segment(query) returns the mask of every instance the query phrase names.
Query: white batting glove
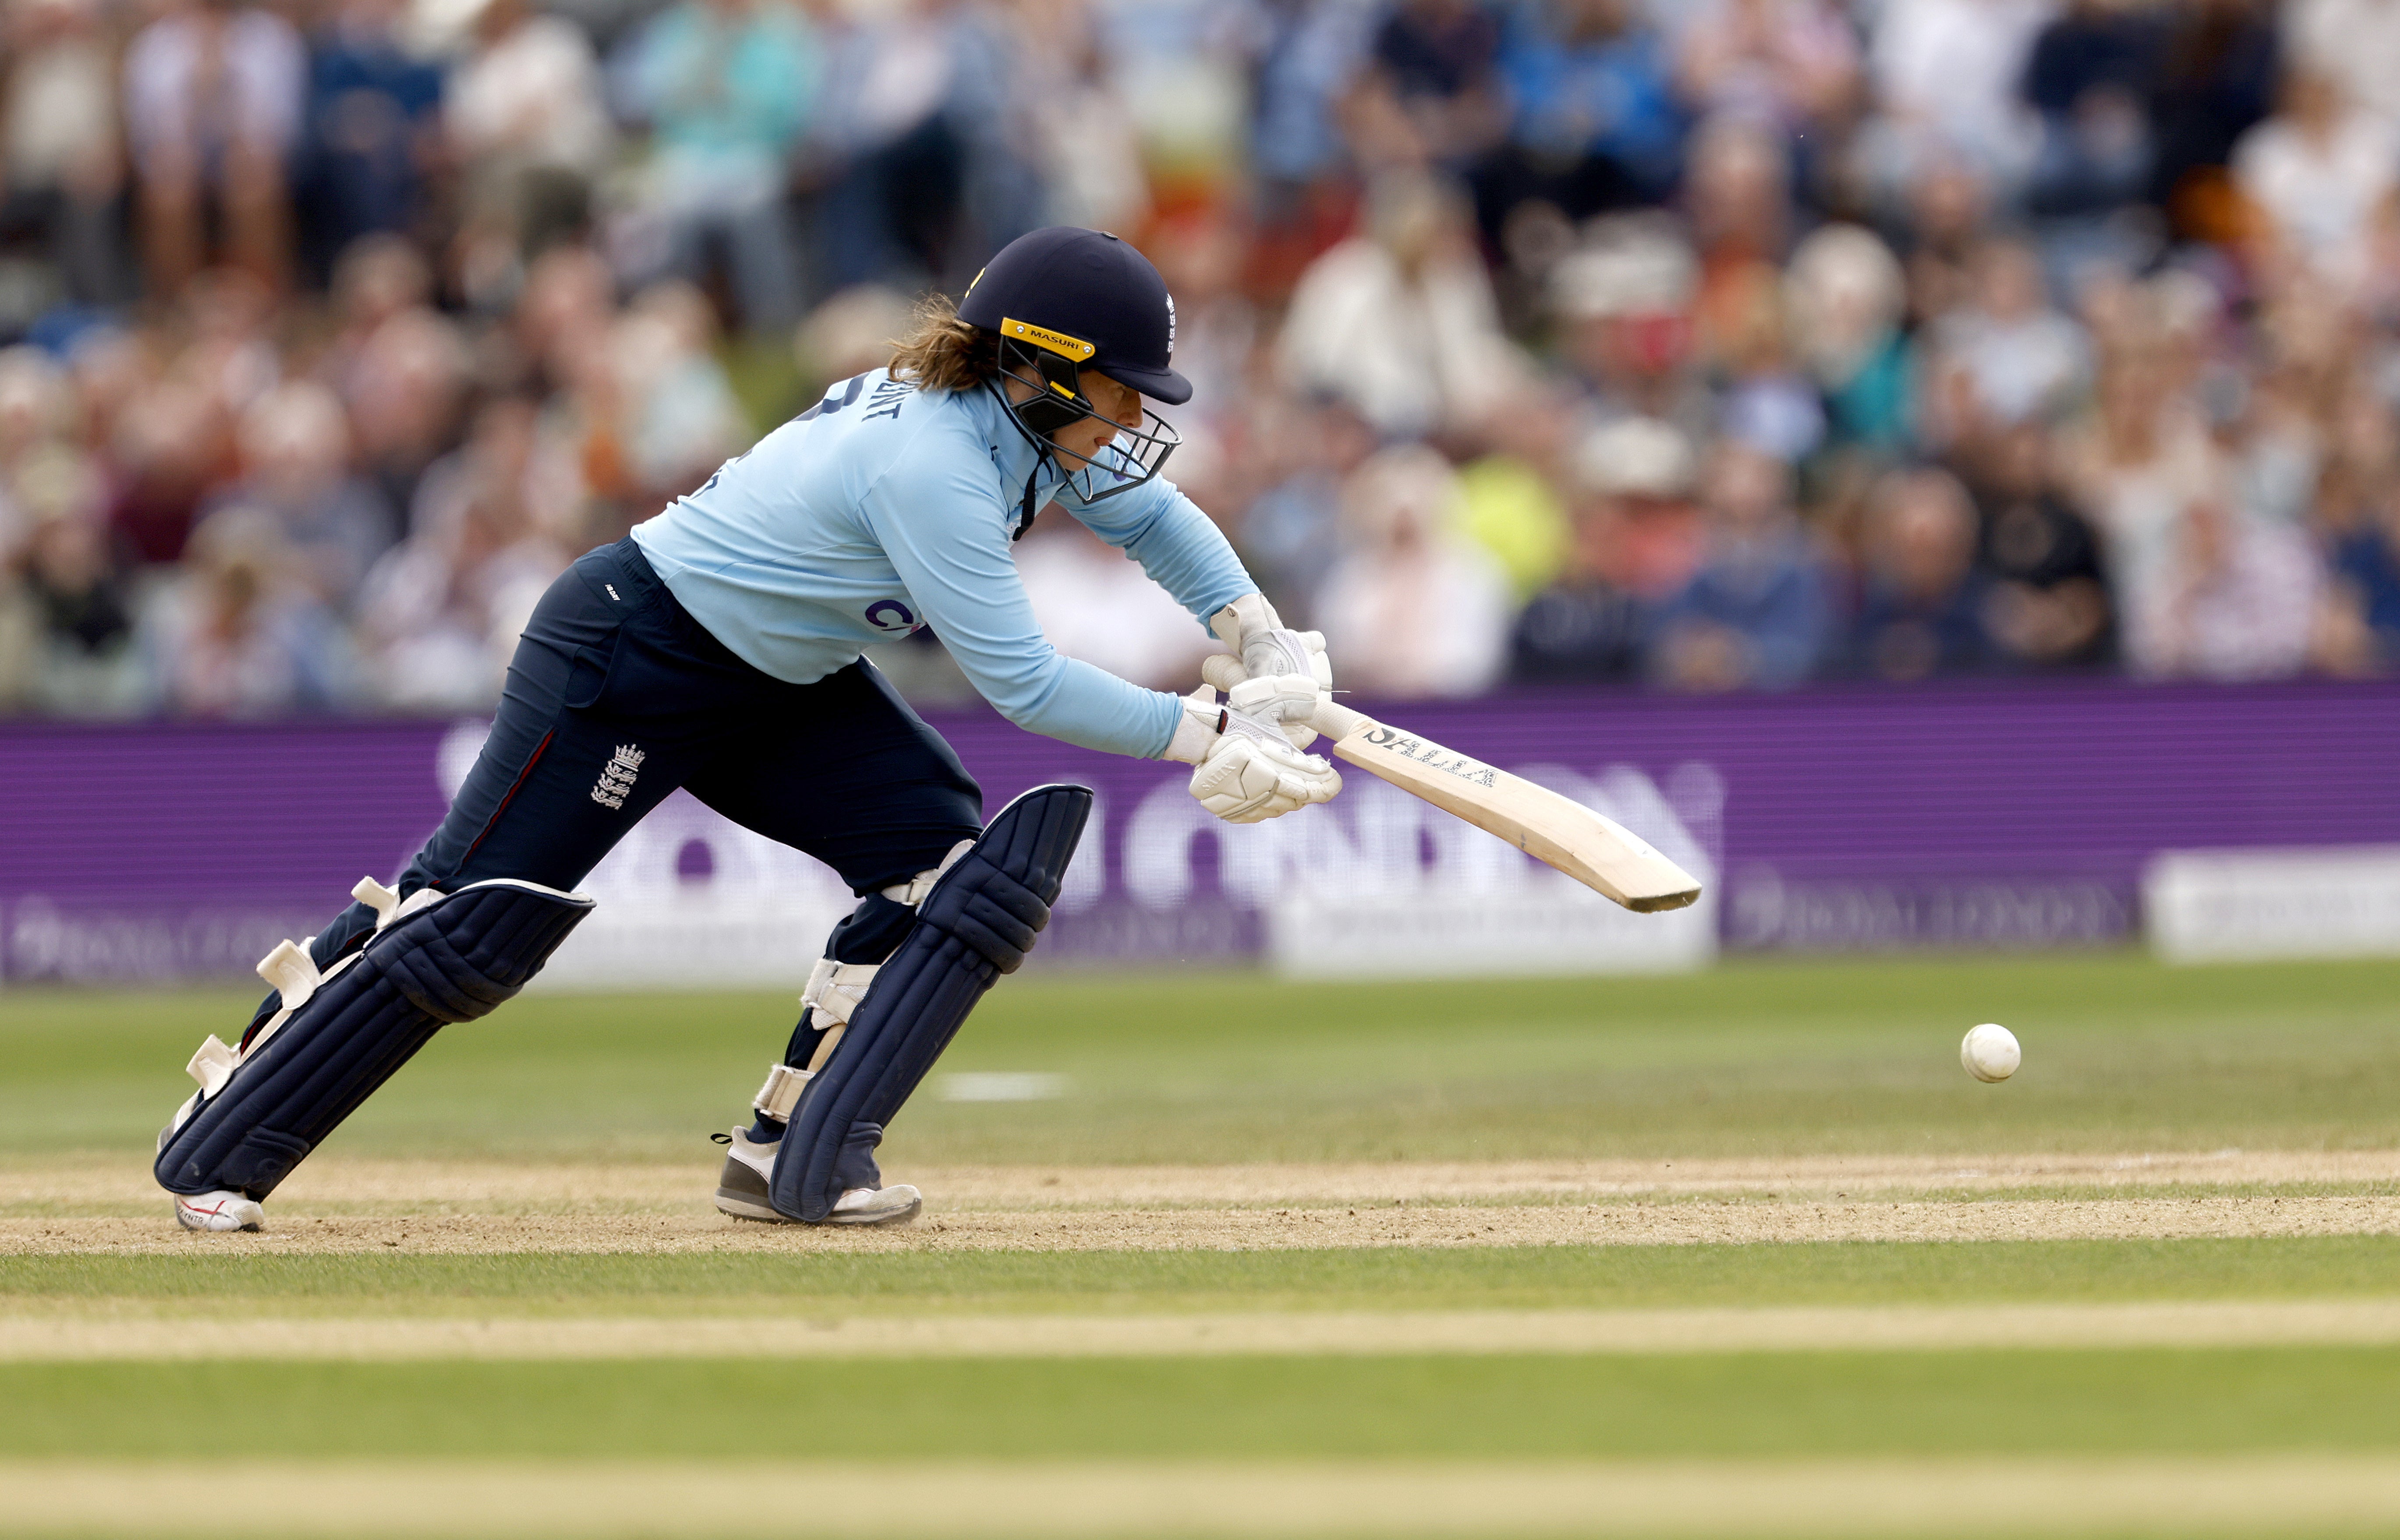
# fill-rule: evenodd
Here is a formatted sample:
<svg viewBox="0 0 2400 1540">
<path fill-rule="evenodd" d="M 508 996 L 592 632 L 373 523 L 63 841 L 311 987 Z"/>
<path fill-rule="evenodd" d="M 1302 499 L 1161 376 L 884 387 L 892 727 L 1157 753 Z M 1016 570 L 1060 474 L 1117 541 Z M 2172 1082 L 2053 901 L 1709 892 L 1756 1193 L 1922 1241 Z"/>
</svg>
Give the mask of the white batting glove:
<svg viewBox="0 0 2400 1540">
<path fill-rule="evenodd" d="M 1204 679 L 1229 693 L 1246 682 L 1269 678 L 1313 681 L 1316 688 L 1305 694 L 1289 683 L 1278 691 L 1275 709 L 1297 746 L 1305 749 L 1316 736 L 1307 720 L 1332 688 L 1333 676 L 1323 634 L 1288 629 L 1262 595 L 1251 594 L 1235 601 L 1211 617 L 1211 630 L 1234 651 L 1235 656 L 1218 655 L 1204 661 Z"/>
<path fill-rule="evenodd" d="M 1205 686 L 1184 702 L 1184 717 L 1166 754 L 1168 757 L 1196 760 L 1190 793 L 1216 816 L 1236 824 L 1255 823 L 1330 799 L 1341 788 L 1341 778 L 1327 760 L 1295 749 L 1277 722 L 1214 701 L 1214 690 Z"/>
</svg>

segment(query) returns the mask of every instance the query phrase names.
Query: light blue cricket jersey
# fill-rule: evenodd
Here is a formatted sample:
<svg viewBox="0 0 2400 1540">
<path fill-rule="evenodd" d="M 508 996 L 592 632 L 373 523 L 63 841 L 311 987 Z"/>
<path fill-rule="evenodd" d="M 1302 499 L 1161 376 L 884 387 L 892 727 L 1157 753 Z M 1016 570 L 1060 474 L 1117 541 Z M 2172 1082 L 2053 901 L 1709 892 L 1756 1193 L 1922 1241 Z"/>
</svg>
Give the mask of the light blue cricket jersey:
<svg viewBox="0 0 2400 1540">
<path fill-rule="evenodd" d="M 1036 453 L 989 390 L 924 395 L 880 369 L 830 388 L 825 400 L 721 468 L 706 484 L 631 532 L 673 595 L 735 655 L 777 679 L 809 684 L 852 663 L 866 647 L 930 625 L 980 692 L 1016 725 L 1080 745 L 1150 757 L 1166 749 L 1181 711 L 1177 696 L 1140 688 L 1055 651 L 1039 629 L 1012 557 L 1011 539 Z M 1140 566 L 1200 620 L 1257 588 L 1220 533 L 1193 502 L 1164 479 L 1087 506 L 1052 463 L 1044 468 L 1036 503 L 1053 500 Z"/>
</svg>

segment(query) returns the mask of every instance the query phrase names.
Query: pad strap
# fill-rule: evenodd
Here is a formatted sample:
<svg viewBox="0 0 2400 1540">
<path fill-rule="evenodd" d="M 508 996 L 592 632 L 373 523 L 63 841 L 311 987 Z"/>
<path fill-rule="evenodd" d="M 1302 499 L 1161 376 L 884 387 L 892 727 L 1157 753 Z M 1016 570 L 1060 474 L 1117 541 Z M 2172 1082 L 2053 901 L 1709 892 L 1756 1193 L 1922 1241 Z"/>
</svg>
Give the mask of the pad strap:
<svg viewBox="0 0 2400 1540">
<path fill-rule="evenodd" d="M 793 1108 L 797 1106 L 813 1072 L 779 1063 L 772 1068 L 752 1104 L 756 1111 L 777 1122 L 788 1123 Z"/>
<path fill-rule="evenodd" d="M 974 848 L 975 840 L 962 840 L 952 847 L 937 865 L 917 874 L 907 882 L 888 886 L 879 891 L 881 896 L 911 907 L 920 906 L 938 879 L 968 852 Z"/>
<path fill-rule="evenodd" d="M 800 998 L 801 1005 L 814 1014 L 814 1025 L 822 1029 L 834 1025 L 847 1025 L 882 964 L 879 963 L 839 963 L 826 957 L 817 961 Z"/>
</svg>

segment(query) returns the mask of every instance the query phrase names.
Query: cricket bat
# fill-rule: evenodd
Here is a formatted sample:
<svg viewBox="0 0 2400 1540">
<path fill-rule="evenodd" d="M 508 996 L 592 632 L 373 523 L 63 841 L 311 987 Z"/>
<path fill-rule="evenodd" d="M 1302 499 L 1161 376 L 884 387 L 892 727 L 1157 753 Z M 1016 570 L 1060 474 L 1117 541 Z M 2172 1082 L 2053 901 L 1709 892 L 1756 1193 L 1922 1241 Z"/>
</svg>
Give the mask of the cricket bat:
<svg viewBox="0 0 2400 1540">
<path fill-rule="evenodd" d="M 1695 902 L 1702 891 L 1695 879 L 1624 826 L 1555 792 L 1329 701 L 1318 707 L 1309 724 L 1330 740 L 1337 756 L 1508 842 L 1630 910 L 1648 913 L 1680 908 Z"/>
</svg>

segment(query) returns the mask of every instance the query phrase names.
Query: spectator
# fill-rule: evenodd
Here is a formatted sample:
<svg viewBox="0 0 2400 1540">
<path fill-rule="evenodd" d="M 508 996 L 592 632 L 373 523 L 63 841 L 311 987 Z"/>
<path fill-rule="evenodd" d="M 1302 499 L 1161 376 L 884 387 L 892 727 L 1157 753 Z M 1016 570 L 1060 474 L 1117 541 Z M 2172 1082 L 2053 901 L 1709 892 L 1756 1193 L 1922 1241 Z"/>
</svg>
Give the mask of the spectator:
<svg viewBox="0 0 2400 1540">
<path fill-rule="evenodd" d="M 290 250 L 290 208 L 286 169 L 299 140 L 307 74 L 306 49 L 291 25 L 273 10 L 235 0 L 168 0 L 160 14 L 131 39 L 124 59 L 124 104 L 130 148 L 137 180 L 149 279 L 155 293 L 172 295 L 211 259 L 211 212 L 222 225 L 224 258 L 273 285 L 286 278 Z"/>
<path fill-rule="evenodd" d="M 1974 263 L 1974 293 L 1969 305 L 1943 318 L 1931 329 L 1936 371 L 1946 386 L 1943 397 L 1950 437 L 1972 440 L 1995 429 L 2067 406 L 2083 388 L 2090 368 L 2088 345 L 2078 323 L 2048 305 L 2039 259 L 2029 245 L 2001 238 L 1986 243 Z"/>
<path fill-rule="evenodd" d="M 1724 433 L 1790 464 L 1808 458 L 1823 439 L 1825 421 L 1821 398 L 1814 385 L 1792 367 L 1787 343 L 1781 285 L 1771 269 L 1760 272 L 1739 292 L 1728 293 L 1721 311 L 1717 351 L 1723 375 L 1718 415 Z"/>
<path fill-rule="evenodd" d="M 2334 78 L 2347 97 L 2386 121 L 2400 123 L 2400 10 L 2380 0 L 2294 0 L 2284 7 L 2282 19 L 2292 65 Z"/>
<path fill-rule="evenodd" d="M 1725 114 L 1702 125 L 1694 134 L 1684 200 L 1699 261 L 1698 319 L 1704 348 L 1721 328 L 1712 314 L 1726 305 L 1746 306 L 1748 292 L 1772 277 L 1774 266 L 1783 261 L 1788 236 L 1791 165 L 1784 143 L 1747 119 Z"/>
<path fill-rule="evenodd" d="M 333 271 L 331 296 L 338 327 L 320 353 L 311 373 L 347 401 L 359 385 L 354 374 L 376 332 L 396 315 L 428 307 L 432 297 L 431 266 L 409 241 L 396 235 L 379 234 L 363 237 L 339 254 Z"/>
<path fill-rule="evenodd" d="M 1980 497 L 1982 563 L 1994 582 L 1984 619 L 1997 648 L 2018 665 L 2032 668 L 2088 668 L 2108 663 L 2114 656 L 2114 633 L 2107 584 L 2096 536 L 2087 522 L 2058 495 L 2052 481 L 2048 433 L 2043 423 L 2029 420 L 2006 429 L 1994 447 Z"/>
<path fill-rule="evenodd" d="M 610 156 L 614 134 L 603 102 L 598 64 L 590 38 L 569 20 L 536 12 L 525 0 L 485 0 L 474 22 L 473 43 L 454 67 L 444 94 L 444 131 L 452 152 L 465 166 L 466 226 L 461 233 L 461 281 L 470 298 L 495 308 L 513 293 L 526 266 L 551 246 L 578 233 L 587 220 L 591 185 Z"/>
<path fill-rule="evenodd" d="M 2180 522 L 2185 509 L 2214 491 L 2221 473 L 2221 465 L 2191 404 L 2175 394 L 2155 343 L 2111 359 L 2100 372 L 2091 414 L 2062 443 L 2061 484 L 2070 500 L 2100 535 L 2123 645 L 2131 651 L 2136 617 L 2161 613 L 2170 603 L 2180 562 Z"/>
<path fill-rule="evenodd" d="M 1613 682 L 1633 677 L 1638 665 L 1643 614 L 1636 599 L 1609 577 L 1622 563 L 1619 525 L 1612 505 L 1597 500 L 1576 511 L 1564 573 L 1530 600 L 1517 617 L 1511 632 L 1509 678 L 1524 684 Z"/>
<path fill-rule="evenodd" d="M 987 86 L 967 77 L 979 65 L 969 48 L 972 23 L 940 6 L 910 0 L 861 11 L 828 59 L 821 150 L 839 162 L 818 208 L 827 283 L 836 288 L 869 281 L 897 280 L 913 289 L 953 268 L 966 217 L 974 135 L 993 135 L 1003 129 L 997 107 L 981 115 L 952 111 L 961 99 Z"/>
<path fill-rule="evenodd" d="M 702 294 L 683 283 L 662 283 L 642 293 L 618 325 L 612 346 L 623 416 L 619 430 L 633 484 L 641 489 L 643 518 L 675 496 L 696 488 L 717 466 L 747 445 L 755 436 L 714 353 L 715 319 Z M 622 532 L 595 531 L 596 536 L 612 538 Z"/>
<path fill-rule="evenodd" d="M 892 339 L 904 334 L 910 313 L 910 301 L 897 291 L 882 285 L 862 285 L 838 293 L 820 305 L 797 329 L 794 345 L 796 360 L 803 380 L 815 388 L 801 393 L 811 400 L 825 383 L 880 368 L 891 361 Z"/>
<path fill-rule="evenodd" d="M 1495 681 L 1506 660 L 1507 608 L 1505 578 L 1487 555 L 1454 532 L 1459 493 L 1456 477 L 1438 453 L 1406 445 L 1380 452 L 1359 467 L 1344 488 L 1342 511 L 1346 547 L 1317 598 L 1313 617 L 1343 641 L 1343 683 L 1367 695 L 1391 698 L 1472 695 Z"/>
<path fill-rule="evenodd" d="M 19 703 L 57 715 L 118 716 L 136 713 L 145 704 L 145 682 L 140 656 L 134 645 L 131 597 L 112 559 L 103 529 L 94 519 L 74 512 L 57 512 L 39 520 L 25 548 L 23 577 L 15 600 L 21 607 L 24 666 L 16 695 Z"/>
<path fill-rule="evenodd" d="M 290 579 L 289 553 L 268 516 L 233 508 L 215 515 L 192 534 L 190 562 L 146 616 L 143 646 L 157 702 L 174 714 L 212 716 L 261 716 L 329 710 L 344 702 L 348 683 L 348 650 L 340 626 L 300 585 Z"/>
<path fill-rule="evenodd" d="M 1370 165 L 1414 169 L 1433 163 L 1457 172 L 1498 139 L 1503 124 L 1496 65 L 1501 32 L 1491 9 L 1471 0 L 1396 0 L 1374 34 L 1356 111 L 1363 122 L 1357 133 Z"/>
<path fill-rule="evenodd" d="M 95 0 L 21 0 L 0 22 L 7 61 L 0 86 L 6 118 L 0 118 L 0 236 L 12 240 L 30 238 L 57 278 L 56 297 L 85 305 L 118 303 L 130 296 L 117 206 L 125 177 L 115 68 Z M 18 327 L 34 320 L 31 313 L 0 319 Z"/>
<path fill-rule="evenodd" d="M 2376 223 L 2386 215 L 2393 193 L 2400 145 L 2392 126 L 2351 102 L 2336 76 L 2298 68 L 2285 76 L 2281 109 L 2275 116 L 2249 130 L 2234 147 L 2231 168 L 2236 187 L 2263 217 L 2274 261 L 2298 268 L 2297 277 L 2314 277 L 2353 291 L 2366 280 L 2371 257 L 2370 236 Z"/>
<path fill-rule="evenodd" d="M 1347 174 L 1351 161 L 1341 123 L 1375 14 L 1370 7 L 1275 1 L 1257 7 L 1250 29 L 1250 168 L 1257 181 L 1255 234 L 1248 255 L 1250 275 L 1261 294 L 1285 296 L 1309 261 L 1346 233 L 1354 199 Z"/>
<path fill-rule="evenodd" d="M 1679 16 L 1682 32 L 1680 79 L 1685 99 L 1703 116 L 1725 113 L 1795 136 L 1841 121 L 1854 104 L 1861 63 L 1853 24 L 1826 0 L 1705 0 Z"/>
<path fill-rule="evenodd" d="M 1910 440 L 1914 428 L 1915 367 L 1909 343 L 1900 328 L 1906 306 L 1905 279 L 1895 257 L 1878 238 L 1856 225 L 1829 225 L 1809 235 L 1794 251 L 1786 285 L 1793 341 L 1800 361 L 1823 395 L 1828 435 L 1834 446 L 1853 445 L 1878 456 L 1895 456 Z"/>
<path fill-rule="evenodd" d="M 1097 18 L 1079 0 L 1062 0 L 1055 5 L 1027 7 L 1027 67 L 1037 77 L 1028 92 L 1044 105 L 1031 116 L 1038 143 L 1036 157 L 1048 186 L 1045 223 L 1123 230 L 1141 228 L 1152 212 L 1151 189 L 1141 158 L 1139 127 L 1131 105 L 1111 70 Z M 1170 290 L 1181 293 L 1182 286 L 1170 280 Z"/>
<path fill-rule="evenodd" d="M 1530 199 L 1543 199 L 1573 221 L 1666 198 L 1680 170 L 1683 112 L 1674 93 L 1671 61 L 1655 25 L 1629 0 L 1549 0 L 1512 10 L 1498 64 L 1511 112 L 1506 143 L 1476 174 L 1479 218 L 1488 237 L 1498 238 L 1507 213 Z"/>
<path fill-rule="evenodd" d="M 1520 603 L 1560 575 L 1571 537 L 1556 488 L 1562 481 L 1562 457 L 1575 419 L 1572 404 L 1558 392 L 1531 388 L 1495 403 L 1484 429 L 1490 450 L 1460 466 L 1461 531 L 1499 563 L 1508 579 L 1513 599 Z"/>
<path fill-rule="evenodd" d="M 2150 675 L 2232 679 L 2276 677 L 2298 672 L 2308 659 L 2323 585 L 2315 555 L 2301 532 L 2234 513 L 2210 499 L 2193 502 L 2179 522 L 2172 568 L 2148 605 L 2128 608 L 2127 649 L 2134 668 Z"/>
<path fill-rule="evenodd" d="M 710 245 L 721 245 L 744 324 L 753 330 L 786 332 L 800 316 L 796 257 L 785 198 L 791 151 L 817 106 L 822 64 L 816 37 L 803 15 L 778 0 L 681 0 L 655 16 L 633 37 L 619 66 L 624 107 L 651 129 L 648 209 L 667 228 L 668 269 L 694 282 L 705 279 Z"/>
<path fill-rule="evenodd" d="M 48 354 L 38 348 L 21 346 L 0 350 L 0 562 L 11 552 L 21 531 L 12 528 L 16 517 L 25 511 L 21 478 L 49 452 L 74 443 L 78 405 L 70 388 L 66 373 Z"/>
<path fill-rule="evenodd" d="M 1816 669 L 1824 654 L 1831 619 L 1824 575 L 1802 534 L 1793 506 L 1790 467 L 1755 448 L 1730 441 L 1717 449 L 1707 481 L 1711 530 L 1707 557 L 1690 583 L 1664 607 L 1646 649 L 1645 670 L 1653 679 L 1680 689 L 1781 688 L 1799 683 Z"/>
<path fill-rule="evenodd" d="M 239 449 L 245 476 L 211 499 L 213 507 L 242 506 L 267 515 L 289 553 L 297 579 L 319 602 L 345 613 L 370 565 L 398 537 L 390 509 L 372 483 L 348 473 L 351 434 L 338 400 L 325 386 L 297 381 L 274 389 L 252 404 L 239 424 Z"/>
<path fill-rule="evenodd" d="M 2391 672 L 2400 667 L 2400 518 L 2393 513 L 2400 501 L 2382 490 L 2364 517 L 2335 532 L 2329 557 L 2335 599 L 2354 634 L 2357 652 L 2347 672 Z"/>
<path fill-rule="evenodd" d="M 1714 432 L 1714 405 L 1698 375 L 1693 348 L 1693 307 L 1698 270 L 1688 243 L 1669 225 L 1652 216 L 1630 216 L 1598 225 L 1582 247 L 1559 263 L 1552 276 L 1552 304 L 1560 322 L 1560 357 L 1586 394 L 1588 416 L 1600 420 L 1627 416 L 1650 416 L 1670 422 L 1695 439 Z"/>
<path fill-rule="evenodd" d="M 348 380 L 348 412 L 355 435 L 355 458 L 360 471 L 374 483 L 387 507 L 410 508 L 423 471 L 451 443 L 469 382 L 470 359 L 452 323 L 428 309 L 416 307 L 390 316 L 368 337 Z"/>
<path fill-rule="evenodd" d="M 1850 633 L 1850 667 L 1865 676 L 1897 682 L 1984 672 L 1993 661 L 1994 650 L 1984 627 L 1988 585 L 1976 566 L 1977 524 L 1973 508 L 1957 479 L 1938 469 L 1889 472 L 1877 485 L 1870 503 L 1864 590 Z"/>
<path fill-rule="evenodd" d="M 307 171 L 302 191 L 306 259 L 312 274 L 326 274 L 338 254 L 367 234 L 414 232 L 424 216 L 428 172 L 439 160 L 442 75 L 439 68 L 408 53 L 396 33 L 401 0 L 343 0 L 313 42 L 307 112 Z"/>
<path fill-rule="evenodd" d="M 1701 549 L 1690 497 L 1692 474 L 1690 448 L 1671 428 L 1633 417 L 1591 432 L 1574 457 L 1574 480 L 1578 491 L 1564 573 L 1525 605 L 1512 631 L 1510 677 L 1520 682 L 1599 681 L 1631 678 L 1639 670 L 1646 598 L 1654 601 L 1683 591 L 1698 567 Z"/>
<path fill-rule="evenodd" d="M 1926 158 L 1908 182 L 1899 250 L 1907 274 L 1910 316 L 1920 327 L 1930 325 L 1968 304 L 1974 289 L 1973 264 L 1984 241 L 1991 210 L 1991 185 L 1987 178 L 1959 156 L 1938 153 Z"/>
<path fill-rule="evenodd" d="M 2278 38 L 2270 8 L 2258 0 L 2190 0 L 2171 9 L 2159 93 L 2151 116 L 2158 141 L 2149 200 L 2170 210 L 2178 232 L 2203 239 L 2228 240 L 2238 237 L 2243 224 L 2230 192 L 2226 171 L 2238 140 L 2271 110 L 2278 66 Z"/>
<path fill-rule="evenodd" d="M 2022 182 L 2038 149 L 2037 124 L 2017 95 L 2035 37 L 2051 9 L 2050 0 L 1887 0 L 1875 30 L 1870 61 L 1886 130 L 1917 158 L 1944 154 L 1960 156 L 1984 175 L 2011 189 Z"/>
<path fill-rule="evenodd" d="M 180 561 L 206 496 L 230 470 L 233 459 L 225 412 L 210 394 L 187 379 L 170 376 L 146 385 L 115 418 L 109 450 L 117 476 L 110 519 L 116 536 L 137 564 L 164 565 Z"/>
<path fill-rule="evenodd" d="M 2139 198 L 2149 182 L 2153 150 L 2148 111 L 2160 86 L 2164 31 L 2160 17 L 2113 0 L 2072 0 L 2035 38 L 2023 86 L 2025 100 L 2039 116 L 2039 147 L 2028 191 L 2033 204 L 2043 214 L 2100 215 Z"/>
<path fill-rule="evenodd" d="M 1309 268 L 1294 294 L 1278 347 L 1286 386 L 1299 393 L 1322 393 L 1345 401 L 1386 437 L 1413 436 L 1470 422 L 1513 384 L 1519 374 L 1517 355 L 1499 326 L 1495 305 L 1459 201 L 1450 190 L 1430 181 L 1404 177 L 1379 185 L 1372 203 L 1370 232 L 1335 246 Z"/>
<path fill-rule="evenodd" d="M 388 709 L 450 712 L 488 710 L 497 700 L 514 642 L 543 590 L 566 567 L 571 552 L 539 529 L 525 497 L 527 470 L 536 453 L 535 411 L 524 402 L 501 401 L 483 410 L 447 498 L 429 505 L 426 518 L 372 567 L 361 593 L 359 628 L 367 686 L 373 699 Z"/>
<path fill-rule="evenodd" d="M 1609 574 L 1646 605 L 1657 606 L 1686 590 L 1706 557 L 1707 535 L 1694 496 L 1697 473 L 1691 443 L 1672 427 L 1654 419 L 1627 418 L 1592 431 L 1576 449 L 1573 471 L 1580 512 L 1595 504 L 1606 504 L 1605 523 L 1622 563 Z"/>
<path fill-rule="evenodd" d="M 1298 409 L 1289 419 L 1269 425 L 1280 473 L 1249 506 L 1235 540 L 1250 570 L 1288 620 L 1311 624 L 1314 603 L 1343 550 L 1340 513 L 1343 487 L 1378 445 L 1373 427 L 1343 402 L 1326 402 Z"/>
<path fill-rule="evenodd" d="M 0 695 L 20 709 L 265 709 L 272 699 L 457 711 L 484 701 L 525 582 L 690 488 L 825 380 L 880 367 L 910 292 L 960 288 L 1009 233 L 1051 219 L 1112 225 L 1152 254 L 1177 304 L 1176 366 L 1196 383 L 1173 474 L 1229 531 L 1288 617 L 1367 631 L 1367 673 L 1398 689 L 1471 688 L 1401 636 L 1399 594 L 1457 598 L 1480 672 L 1778 688 L 1814 673 L 1883 676 L 2110 667 L 2176 676 L 2400 668 L 2400 586 L 2381 493 L 2400 473 L 2400 157 L 2387 0 L 2181 0 L 2170 7 L 2104 0 L 1400 0 L 829 6 L 816 0 L 449 1 L 401 14 L 402 0 L 332 0 L 306 13 L 313 53 L 259 0 L 147 0 L 124 48 L 98 0 L 13 0 L 0 59 L 0 340 L 34 344 L 0 356 Z M 273 686 L 277 639 L 348 619 L 363 670 Z M 2296 549 L 2322 598 L 2300 659 L 2254 616 Z M 1119 574 L 1050 536 L 1027 550 L 1037 581 L 1105 592 Z M 196 628 L 199 676 L 167 681 L 172 627 Z M 912 688 L 943 688 L 938 643 L 910 647 Z M 1977 529 L 1962 569 L 1955 474 L 1972 490 Z"/>
</svg>

